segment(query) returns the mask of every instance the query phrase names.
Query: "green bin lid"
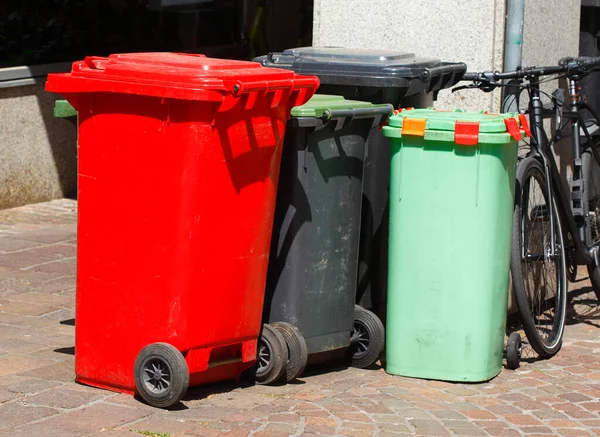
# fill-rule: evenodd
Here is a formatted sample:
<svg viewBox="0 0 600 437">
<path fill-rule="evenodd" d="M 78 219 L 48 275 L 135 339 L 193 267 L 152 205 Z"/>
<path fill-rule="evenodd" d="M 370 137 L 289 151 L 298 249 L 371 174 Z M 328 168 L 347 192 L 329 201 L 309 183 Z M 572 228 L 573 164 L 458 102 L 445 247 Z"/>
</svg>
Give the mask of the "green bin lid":
<svg viewBox="0 0 600 437">
<path fill-rule="evenodd" d="M 55 103 L 54 112 L 54 116 L 58 118 L 66 118 L 70 117 L 77 116 L 77 111 L 65 100 L 57 100 Z"/>
<path fill-rule="evenodd" d="M 342 110 L 362 108 L 369 108 L 377 106 L 369 102 L 346 100 L 343 96 L 335 95 L 315 94 L 308 102 L 301 106 L 294 107 L 291 112 L 291 116 L 296 117 L 313 117 L 320 118 L 326 110 Z"/>
<path fill-rule="evenodd" d="M 458 109 L 453 111 L 441 111 L 434 108 L 422 109 L 409 109 L 395 111 L 394 115 L 389 118 L 389 128 L 383 132 L 389 136 L 399 137 L 403 135 L 422 136 L 426 140 L 452 140 L 458 144 L 465 145 L 472 145 L 482 142 L 505 143 L 511 136 L 513 140 L 519 140 L 525 135 L 530 136 L 530 131 L 526 117 L 521 114 L 508 113 L 500 114 L 493 114 L 486 112 L 470 112 Z M 397 128 L 392 135 L 391 128 Z"/>
</svg>

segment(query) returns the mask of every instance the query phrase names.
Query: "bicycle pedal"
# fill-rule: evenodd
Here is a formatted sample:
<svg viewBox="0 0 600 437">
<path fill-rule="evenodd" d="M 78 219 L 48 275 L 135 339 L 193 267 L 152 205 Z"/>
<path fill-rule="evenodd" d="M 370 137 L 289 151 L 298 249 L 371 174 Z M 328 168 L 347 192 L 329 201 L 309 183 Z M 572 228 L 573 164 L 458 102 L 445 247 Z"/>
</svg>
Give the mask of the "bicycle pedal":
<svg viewBox="0 0 600 437">
<path fill-rule="evenodd" d="M 533 222 L 542 222 L 549 221 L 550 219 L 549 211 L 547 205 L 543 204 L 545 205 L 537 205 L 532 207 L 530 214 L 530 220 Z"/>
</svg>

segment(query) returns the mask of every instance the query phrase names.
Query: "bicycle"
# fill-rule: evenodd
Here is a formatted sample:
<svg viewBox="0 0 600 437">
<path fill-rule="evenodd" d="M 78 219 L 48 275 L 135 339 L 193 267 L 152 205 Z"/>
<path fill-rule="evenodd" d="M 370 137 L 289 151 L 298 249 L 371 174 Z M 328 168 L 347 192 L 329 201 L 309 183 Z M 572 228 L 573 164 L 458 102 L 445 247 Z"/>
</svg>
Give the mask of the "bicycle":
<svg viewBox="0 0 600 437">
<path fill-rule="evenodd" d="M 600 136 L 594 135 L 600 126 L 597 114 L 581 100 L 578 81 L 600 64 L 600 57 L 592 58 L 563 58 L 557 66 L 520 68 L 514 71 L 466 73 L 462 80 L 474 82 L 470 85 L 457 87 L 453 89 L 476 88 L 489 92 L 501 86 L 515 86 L 529 93 L 528 115 L 531 128 L 529 150 L 526 156 L 518 161 L 513 222 L 513 242 L 511 254 L 511 272 L 514 295 L 524 330 L 530 344 L 540 357 L 549 358 L 560 350 L 565 323 L 567 296 L 567 279 L 574 282 L 578 265 L 587 265 L 595 295 L 600 298 Z M 568 196 L 552 152 L 552 145 L 562 138 L 562 132 L 569 120 L 572 125 L 573 155 L 573 173 Z M 559 88 L 551 96 L 541 91 L 540 84 L 561 77 L 567 77 L 569 92 L 569 111 L 564 111 L 564 91 Z M 550 113 L 556 118 L 552 139 L 547 136 L 543 123 L 544 116 Z M 551 101 L 550 112 L 541 102 L 542 93 L 549 96 Z M 503 80 L 517 80 L 517 85 L 500 83 Z M 525 113 L 520 113 L 521 121 L 527 121 Z"/>
</svg>

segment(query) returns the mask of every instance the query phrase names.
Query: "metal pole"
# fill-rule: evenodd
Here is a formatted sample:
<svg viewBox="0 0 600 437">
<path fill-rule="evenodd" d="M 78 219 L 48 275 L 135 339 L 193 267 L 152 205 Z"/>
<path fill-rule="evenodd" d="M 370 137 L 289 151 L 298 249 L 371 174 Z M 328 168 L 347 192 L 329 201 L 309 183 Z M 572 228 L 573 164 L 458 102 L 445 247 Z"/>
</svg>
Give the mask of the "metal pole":
<svg viewBox="0 0 600 437">
<path fill-rule="evenodd" d="M 522 56 L 522 47 L 524 20 L 525 0 L 506 0 L 507 15 L 506 16 L 506 25 L 504 51 L 504 71 L 509 71 L 514 70 L 521 66 Z M 517 112 L 518 108 L 517 102 L 518 96 L 518 87 L 509 85 L 518 82 L 512 81 L 508 81 L 509 86 L 504 88 L 502 104 L 502 112 Z"/>
</svg>

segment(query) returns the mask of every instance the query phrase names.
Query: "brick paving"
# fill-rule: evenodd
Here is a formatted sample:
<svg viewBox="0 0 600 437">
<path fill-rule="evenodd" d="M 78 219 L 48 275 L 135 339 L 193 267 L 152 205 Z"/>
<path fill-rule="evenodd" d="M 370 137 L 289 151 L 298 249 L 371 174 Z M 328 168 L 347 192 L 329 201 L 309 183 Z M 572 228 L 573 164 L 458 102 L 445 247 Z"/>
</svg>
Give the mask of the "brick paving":
<svg viewBox="0 0 600 437">
<path fill-rule="evenodd" d="M 312 368 L 297 383 L 274 387 L 246 386 L 231 382 L 191 389 L 180 407 L 168 412 L 147 406 L 129 396 L 75 384 L 73 368 L 76 231 L 76 203 L 67 199 L 0 211 L 0 436 L 115 436 L 247 436 L 385 436 L 408 435 L 441 436 L 538 436 L 559 435 L 568 437 L 600 435 L 600 313 L 585 277 L 571 287 L 573 295 L 563 349 L 554 359 L 540 361 L 531 353 L 518 371 L 505 370 L 488 384 L 457 384 L 401 378 L 388 375 L 380 368 L 369 370 L 346 368 L 333 364 Z"/>
</svg>

